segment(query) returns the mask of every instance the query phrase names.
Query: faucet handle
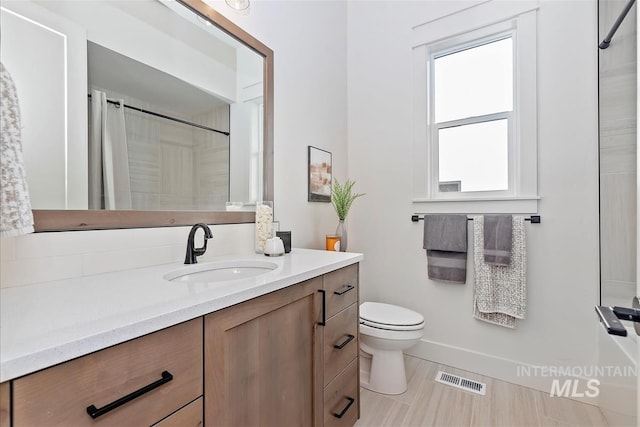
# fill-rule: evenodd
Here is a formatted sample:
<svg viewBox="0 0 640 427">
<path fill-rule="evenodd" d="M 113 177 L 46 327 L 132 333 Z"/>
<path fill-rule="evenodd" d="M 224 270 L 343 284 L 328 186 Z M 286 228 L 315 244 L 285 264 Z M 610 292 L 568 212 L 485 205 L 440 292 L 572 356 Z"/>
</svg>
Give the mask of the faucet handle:
<svg viewBox="0 0 640 427">
<path fill-rule="evenodd" d="M 204 254 L 206 252 L 207 248 L 207 244 L 208 240 L 212 238 L 212 233 L 210 229 L 206 224 L 203 224 L 199 223 L 201 224 L 196 224 L 196 229 L 198 228 L 202 228 L 204 232 L 203 241 L 203 246 L 199 248 L 195 248 L 195 246 L 193 250 L 196 256 L 200 256 Z"/>
<path fill-rule="evenodd" d="M 193 251 L 196 256 L 200 256 L 204 254 L 206 252 L 207 248 L 207 241 L 212 237 L 209 237 L 205 235 L 204 237 L 203 246 L 199 248 L 196 248 L 194 247 Z"/>
</svg>

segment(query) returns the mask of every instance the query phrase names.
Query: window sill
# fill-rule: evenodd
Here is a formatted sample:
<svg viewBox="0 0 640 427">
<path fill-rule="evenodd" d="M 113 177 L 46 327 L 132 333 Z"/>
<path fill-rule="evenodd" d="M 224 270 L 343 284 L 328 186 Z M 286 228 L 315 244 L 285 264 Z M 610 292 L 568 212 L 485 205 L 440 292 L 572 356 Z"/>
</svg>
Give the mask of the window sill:
<svg viewBox="0 0 640 427">
<path fill-rule="evenodd" d="M 538 206 L 539 196 L 518 196 L 516 197 L 481 197 L 473 198 L 465 197 L 457 198 L 437 199 L 415 198 L 412 201 L 414 206 L 420 206 L 420 213 L 457 213 L 466 214 L 479 213 L 477 214 L 488 213 L 523 214 L 533 214 L 538 213 Z"/>
</svg>

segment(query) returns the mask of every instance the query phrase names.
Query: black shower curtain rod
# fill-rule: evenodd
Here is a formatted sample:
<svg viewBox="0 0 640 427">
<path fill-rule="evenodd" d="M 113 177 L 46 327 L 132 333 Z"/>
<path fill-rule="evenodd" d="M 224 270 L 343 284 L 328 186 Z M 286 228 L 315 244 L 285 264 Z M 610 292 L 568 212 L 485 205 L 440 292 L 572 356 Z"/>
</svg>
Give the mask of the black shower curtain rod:
<svg viewBox="0 0 640 427">
<path fill-rule="evenodd" d="M 606 49 L 609 45 L 614 35 L 625 18 L 631 8 L 635 2 L 635 0 L 629 0 L 616 20 L 613 25 L 611 29 L 607 35 L 604 39 L 599 45 L 599 49 Z"/>
<path fill-rule="evenodd" d="M 230 134 L 229 132 L 217 130 L 209 127 L 177 118 L 154 112 L 137 107 L 128 105 L 126 104 L 122 104 L 126 108 L 132 109 L 137 111 L 158 117 L 177 122 L 191 126 L 210 131 L 229 136 Z M 107 103 L 119 106 L 120 104 L 118 101 L 107 99 Z M 88 98 L 92 98 L 91 94 L 88 94 Z"/>
</svg>

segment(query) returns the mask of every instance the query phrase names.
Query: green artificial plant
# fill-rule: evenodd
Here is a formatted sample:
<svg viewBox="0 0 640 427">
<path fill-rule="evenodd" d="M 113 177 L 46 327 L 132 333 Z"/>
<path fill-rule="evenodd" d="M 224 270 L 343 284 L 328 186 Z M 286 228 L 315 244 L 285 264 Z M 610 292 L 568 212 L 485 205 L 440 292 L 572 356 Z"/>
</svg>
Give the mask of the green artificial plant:
<svg viewBox="0 0 640 427">
<path fill-rule="evenodd" d="M 367 193 L 353 193 L 353 187 L 356 182 L 349 179 L 342 186 L 339 182 L 335 177 L 332 187 L 332 196 L 331 201 L 340 221 L 344 221 L 354 200 L 366 194 Z"/>
</svg>

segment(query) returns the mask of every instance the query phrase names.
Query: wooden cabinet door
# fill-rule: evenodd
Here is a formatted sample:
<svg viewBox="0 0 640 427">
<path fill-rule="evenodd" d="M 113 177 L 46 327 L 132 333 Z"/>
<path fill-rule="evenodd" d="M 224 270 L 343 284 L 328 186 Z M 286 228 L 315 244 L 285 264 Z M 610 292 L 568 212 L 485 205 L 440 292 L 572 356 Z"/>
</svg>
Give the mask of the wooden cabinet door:
<svg viewBox="0 0 640 427">
<path fill-rule="evenodd" d="M 317 324 L 320 314 L 320 294 L 318 290 L 322 288 L 322 278 L 315 278 L 205 316 L 205 426 L 310 426 L 317 424 L 318 414 L 314 413 L 314 402 L 323 399 L 322 368 L 318 362 L 322 360 L 322 334 Z"/>
</svg>

